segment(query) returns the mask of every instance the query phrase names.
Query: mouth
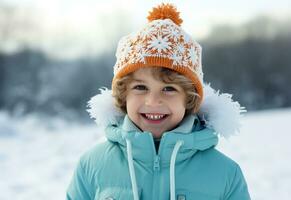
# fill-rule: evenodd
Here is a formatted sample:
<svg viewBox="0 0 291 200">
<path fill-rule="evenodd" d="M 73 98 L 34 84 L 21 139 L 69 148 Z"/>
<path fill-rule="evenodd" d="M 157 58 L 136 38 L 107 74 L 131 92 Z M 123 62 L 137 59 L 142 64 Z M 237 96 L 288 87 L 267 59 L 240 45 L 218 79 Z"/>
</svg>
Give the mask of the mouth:
<svg viewBox="0 0 291 200">
<path fill-rule="evenodd" d="M 164 120 L 170 115 L 168 114 L 164 114 L 148 113 L 141 113 L 141 116 L 149 122 L 152 123 L 156 123 L 154 124 L 160 123 Z"/>
</svg>

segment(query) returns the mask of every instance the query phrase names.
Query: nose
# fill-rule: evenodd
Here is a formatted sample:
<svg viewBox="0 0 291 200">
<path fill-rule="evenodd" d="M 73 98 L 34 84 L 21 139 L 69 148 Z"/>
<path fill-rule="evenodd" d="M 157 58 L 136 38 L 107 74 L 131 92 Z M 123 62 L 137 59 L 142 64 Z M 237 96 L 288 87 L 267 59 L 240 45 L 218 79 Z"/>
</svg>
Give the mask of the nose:
<svg viewBox="0 0 291 200">
<path fill-rule="evenodd" d="M 145 101 L 145 105 L 153 107 L 158 106 L 160 106 L 162 103 L 162 98 L 160 94 L 152 92 L 151 92 L 147 94 Z"/>
</svg>

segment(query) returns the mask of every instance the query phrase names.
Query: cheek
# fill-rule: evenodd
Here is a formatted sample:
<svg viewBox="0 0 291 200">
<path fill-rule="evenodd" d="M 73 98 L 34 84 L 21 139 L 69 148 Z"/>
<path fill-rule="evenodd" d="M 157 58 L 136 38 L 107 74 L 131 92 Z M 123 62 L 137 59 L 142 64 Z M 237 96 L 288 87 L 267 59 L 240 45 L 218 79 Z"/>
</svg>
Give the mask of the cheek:
<svg viewBox="0 0 291 200">
<path fill-rule="evenodd" d="M 184 105 L 185 104 L 180 103 L 182 104 L 180 104 L 176 106 L 175 107 L 175 113 L 176 113 L 178 118 L 183 118 L 186 111 L 186 109 Z"/>
<path fill-rule="evenodd" d="M 171 106 L 173 110 L 174 113 L 176 114 L 177 118 L 183 118 L 186 111 L 186 106 L 185 99 L 183 98 L 178 98 L 176 99 L 170 104 L 175 106 Z"/>
<path fill-rule="evenodd" d="M 126 99 L 126 103 L 127 113 L 132 113 L 136 112 L 138 108 L 141 101 L 137 98 L 134 96 L 128 95 Z"/>
<path fill-rule="evenodd" d="M 179 109 L 184 108 L 186 108 L 186 99 L 184 97 L 178 96 L 180 97 L 171 98 L 167 98 L 167 101 L 172 105 L 176 105 L 173 107 L 174 109 L 177 108 L 177 110 L 179 106 Z"/>
</svg>

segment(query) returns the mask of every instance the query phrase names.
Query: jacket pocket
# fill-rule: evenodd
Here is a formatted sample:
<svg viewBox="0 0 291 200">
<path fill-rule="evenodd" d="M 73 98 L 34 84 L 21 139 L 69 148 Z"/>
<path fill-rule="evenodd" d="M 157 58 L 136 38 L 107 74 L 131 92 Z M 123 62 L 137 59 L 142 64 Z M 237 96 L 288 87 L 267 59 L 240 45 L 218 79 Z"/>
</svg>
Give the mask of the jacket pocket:
<svg viewBox="0 0 291 200">
<path fill-rule="evenodd" d="M 98 193 L 98 191 L 96 194 L 94 200 L 133 200 L 133 193 L 131 188 L 123 187 L 106 187 Z M 141 191 L 142 190 L 138 189 L 138 194 L 140 198 L 141 195 Z"/>
</svg>

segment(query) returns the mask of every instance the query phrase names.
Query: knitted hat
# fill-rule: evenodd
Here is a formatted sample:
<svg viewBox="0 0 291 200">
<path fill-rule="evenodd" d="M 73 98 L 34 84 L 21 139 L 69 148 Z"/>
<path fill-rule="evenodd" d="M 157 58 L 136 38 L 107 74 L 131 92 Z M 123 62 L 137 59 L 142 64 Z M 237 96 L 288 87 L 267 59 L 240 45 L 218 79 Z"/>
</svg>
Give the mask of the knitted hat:
<svg viewBox="0 0 291 200">
<path fill-rule="evenodd" d="M 195 41 L 180 27 L 182 20 L 179 16 L 179 13 L 173 5 L 169 4 L 161 4 L 150 12 L 147 18 L 149 22 L 146 26 L 137 32 L 133 33 L 122 38 L 119 42 L 116 54 L 117 60 L 114 69 L 114 76 L 112 84 L 113 86 L 116 80 L 143 67 L 164 67 L 173 70 L 182 74 L 191 80 L 201 98 L 200 99 L 199 106 L 203 98 L 203 75 L 201 61 L 201 46 Z"/>
</svg>

